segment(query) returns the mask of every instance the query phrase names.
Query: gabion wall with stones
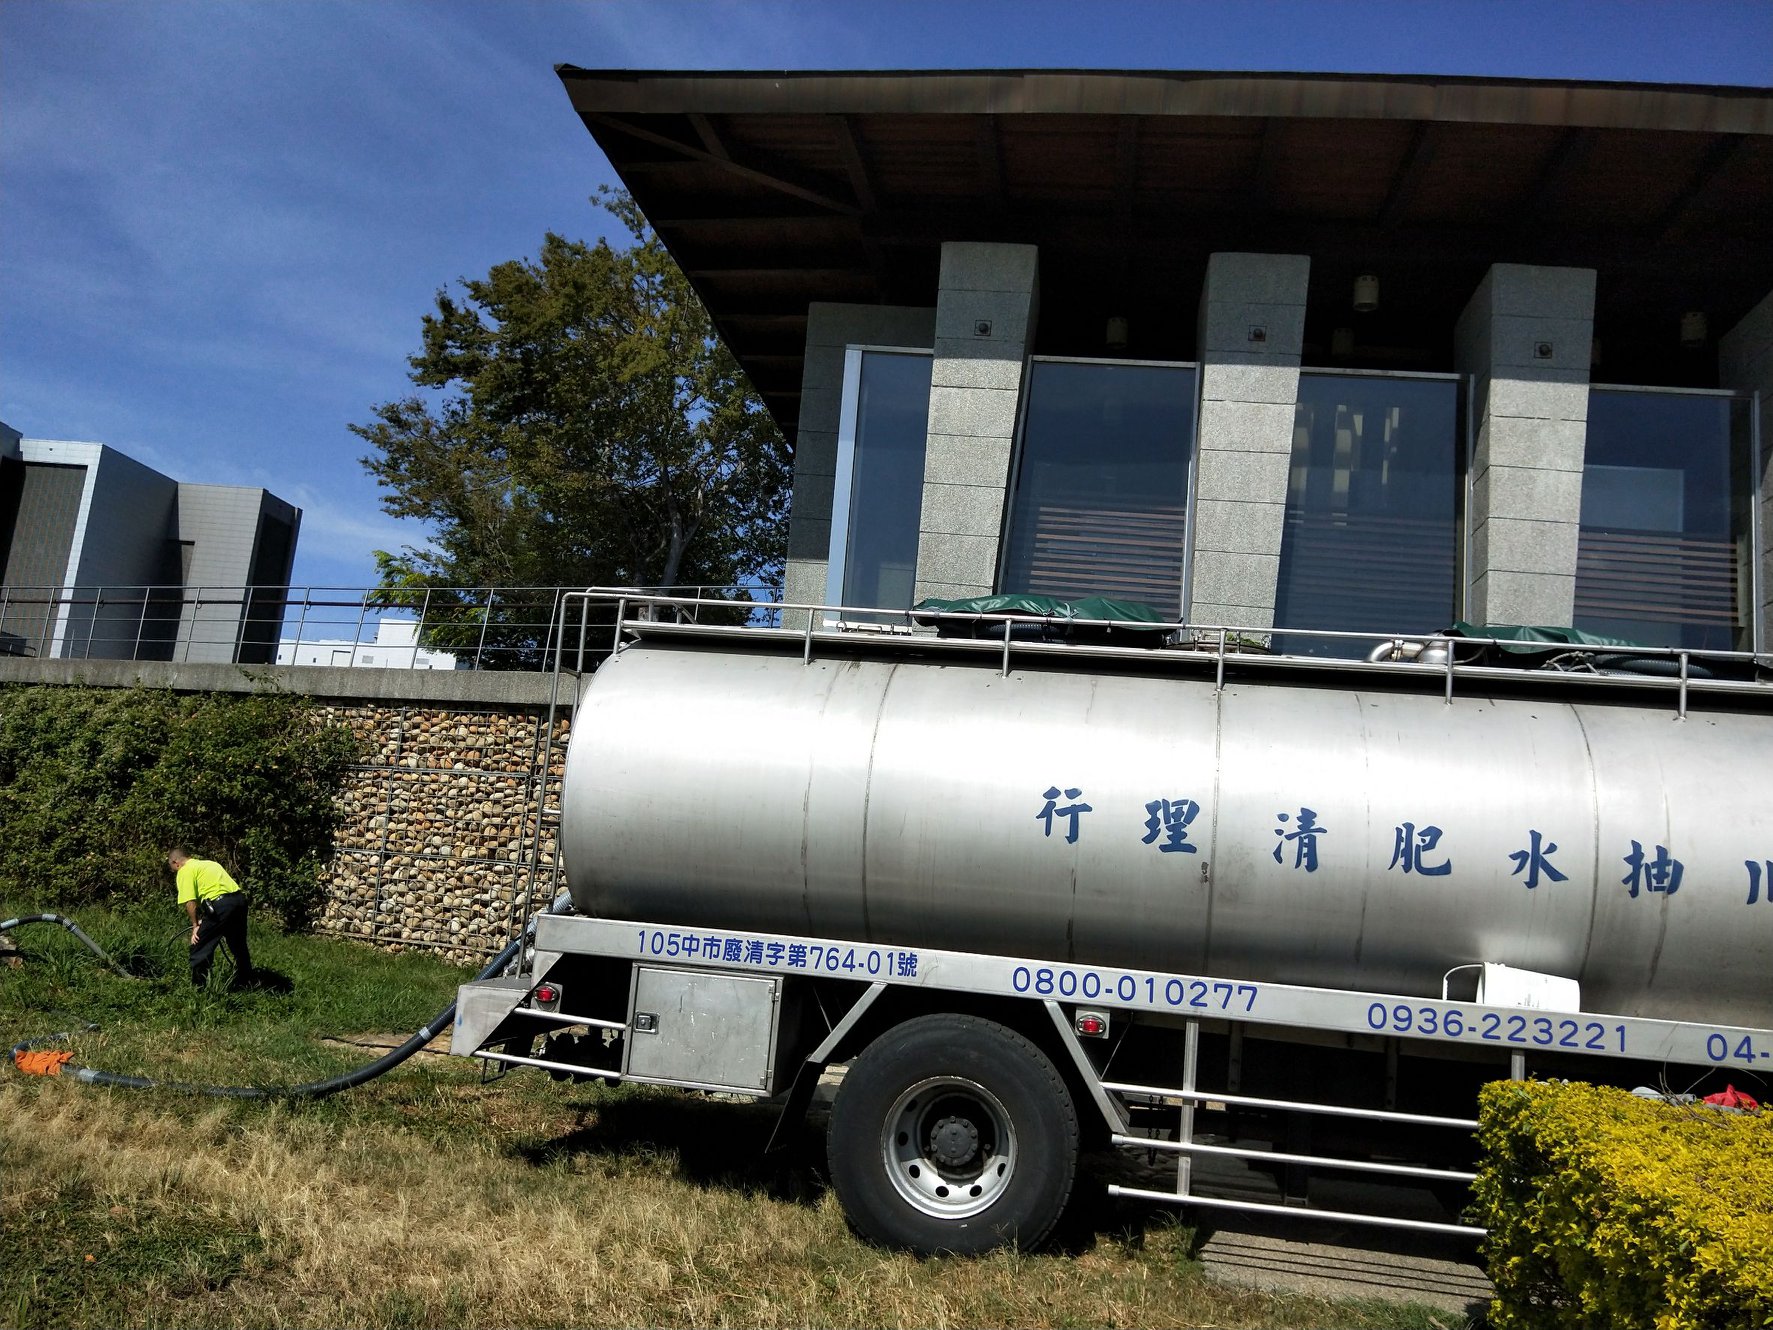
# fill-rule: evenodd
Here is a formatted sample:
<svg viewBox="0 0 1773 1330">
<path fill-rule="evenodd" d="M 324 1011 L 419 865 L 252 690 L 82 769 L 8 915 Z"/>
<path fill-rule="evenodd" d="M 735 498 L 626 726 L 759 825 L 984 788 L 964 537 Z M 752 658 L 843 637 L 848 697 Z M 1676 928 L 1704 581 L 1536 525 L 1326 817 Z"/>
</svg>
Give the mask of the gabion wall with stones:
<svg viewBox="0 0 1773 1330">
<path fill-rule="evenodd" d="M 531 910 L 545 908 L 563 884 L 556 876 L 556 820 L 537 816 L 540 774 L 547 743 L 545 710 L 448 708 L 400 703 L 334 704 L 319 708 L 325 719 L 347 726 L 358 737 L 363 755 L 340 795 L 344 816 L 324 878 L 326 901 L 316 930 L 383 945 L 434 949 L 463 964 L 487 959 L 506 944 L 523 918 L 526 889 Z M 557 810 L 568 720 L 556 719 L 545 808 Z"/>
</svg>

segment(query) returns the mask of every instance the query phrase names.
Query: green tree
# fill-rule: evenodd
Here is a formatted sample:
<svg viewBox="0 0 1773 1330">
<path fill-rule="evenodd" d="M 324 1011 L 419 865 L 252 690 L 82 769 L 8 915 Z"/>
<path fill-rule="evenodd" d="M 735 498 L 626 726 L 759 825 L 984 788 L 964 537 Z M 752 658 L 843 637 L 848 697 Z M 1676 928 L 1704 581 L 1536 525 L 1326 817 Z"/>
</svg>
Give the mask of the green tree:
<svg viewBox="0 0 1773 1330">
<path fill-rule="evenodd" d="M 546 235 L 538 258 L 499 263 L 482 279 L 463 279 L 460 298 L 443 289 L 423 321 L 423 350 L 409 361 L 414 385 L 432 392 L 378 405 L 371 424 L 351 426 L 375 450 L 362 461 L 386 490 L 385 511 L 430 522 L 436 534 L 431 548 L 375 553 L 383 585 L 404 589 L 391 603 L 427 603 L 428 645 L 461 649 L 481 638 L 501 649 L 486 664 L 535 665 L 548 610 L 529 608 L 488 616 L 463 597 L 452 616 L 439 587 L 778 585 L 784 556 L 791 453 L 677 266 L 626 195 L 604 194 L 599 201 L 633 237 L 623 249 Z"/>
</svg>

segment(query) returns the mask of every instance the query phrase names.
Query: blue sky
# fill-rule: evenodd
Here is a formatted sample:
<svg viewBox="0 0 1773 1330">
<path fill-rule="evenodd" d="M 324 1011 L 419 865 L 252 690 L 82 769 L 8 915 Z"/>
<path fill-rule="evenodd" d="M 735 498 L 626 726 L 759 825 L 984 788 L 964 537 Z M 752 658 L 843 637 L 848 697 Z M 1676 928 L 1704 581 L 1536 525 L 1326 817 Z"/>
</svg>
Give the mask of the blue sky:
<svg viewBox="0 0 1773 1330">
<path fill-rule="evenodd" d="M 1770 85 L 1773 81 L 1773 0 L 1593 4 L 1553 0 L 1294 0 L 1247 3 L 982 2 L 754 3 L 507 2 L 181 3 L 4 0 L 0 23 L 0 418 L 29 436 L 105 441 L 181 480 L 265 486 L 305 509 L 295 582 L 360 587 L 373 575 L 372 549 L 424 542 L 424 528 L 385 517 L 348 425 L 407 390 L 406 362 L 437 287 L 535 250 L 545 230 L 593 239 L 605 220 L 586 198 L 613 174 L 570 108 L 551 66 L 683 68 L 1125 67 L 1423 73 Z"/>
</svg>

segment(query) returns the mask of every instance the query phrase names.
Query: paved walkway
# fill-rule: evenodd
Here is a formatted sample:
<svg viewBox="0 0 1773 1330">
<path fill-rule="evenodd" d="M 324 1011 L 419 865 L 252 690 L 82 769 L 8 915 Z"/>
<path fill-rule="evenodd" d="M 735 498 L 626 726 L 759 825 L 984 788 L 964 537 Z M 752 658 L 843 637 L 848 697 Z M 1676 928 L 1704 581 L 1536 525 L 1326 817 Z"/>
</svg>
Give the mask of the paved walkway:
<svg viewBox="0 0 1773 1330">
<path fill-rule="evenodd" d="M 1199 1207 L 1183 1213 L 1207 1235 L 1198 1256 L 1207 1272 L 1216 1279 L 1255 1288 L 1345 1300 L 1367 1298 L 1419 1303 L 1454 1314 L 1448 1326 L 1461 1327 L 1492 1297 L 1475 1238 L 1243 1211 Z M 1444 1222 L 1456 1220 L 1429 1191 L 1406 1185 L 1383 1185 L 1322 1175 L 1313 1180 L 1312 1197 L 1316 1207 Z M 1195 1180 L 1203 1194 L 1267 1204 L 1282 1202 L 1275 1175 L 1246 1160 L 1216 1157 L 1196 1161 Z M 1128 1151 L 1118 1157 L 1093 1157 L 1096 1173 L 1104 1179 L 1168 1192 L 1175 1187 L 1175 1162 L 1167 1157 L 1149 1159 Z"/>
<path fill-rule="evenodd" d="M 1200 1250 L 1200 1258 L 1208 1274 L 1221 1281 L 1273 1291 L 1290 1292 L 1337 1299 L 1369 1298 L 1416 1303 L 1463 1315 L 1488 1302 L 1492 1289 L 1479 1264 L 1473 1259 L 1460 1260 L 1388 1234 L 1383 1238 L 1340 1231 L 1319 1234 L 1323 1241 L 1304 1241 L 1296 1230 L 1284 1233 L 1266 1224 L 1240 1220 L 1214 1231 Z"/>
</svg>

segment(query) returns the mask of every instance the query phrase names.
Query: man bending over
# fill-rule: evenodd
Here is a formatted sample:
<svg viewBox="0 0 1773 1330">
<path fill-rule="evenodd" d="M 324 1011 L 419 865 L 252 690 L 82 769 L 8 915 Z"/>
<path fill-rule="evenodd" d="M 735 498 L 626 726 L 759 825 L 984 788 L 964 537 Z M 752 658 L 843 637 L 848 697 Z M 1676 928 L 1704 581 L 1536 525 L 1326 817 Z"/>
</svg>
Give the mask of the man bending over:
<svg viewBox="0 0 1773 1330">
<path fill-rule="evenodd" d="M 181 846 L 167 852 L 167 863 L 176 873 L 178 903 L 184 906 L 191 920 L 190 953 L 191 978 L 194 985 L 204 986 L 218 944 L 225 941 L 236 965 L 233 988 L 247 986 L 252 975 L 247 936 L 246 895 L 223 866 L 211 860 L 193 857 Z"/>
</svg>

